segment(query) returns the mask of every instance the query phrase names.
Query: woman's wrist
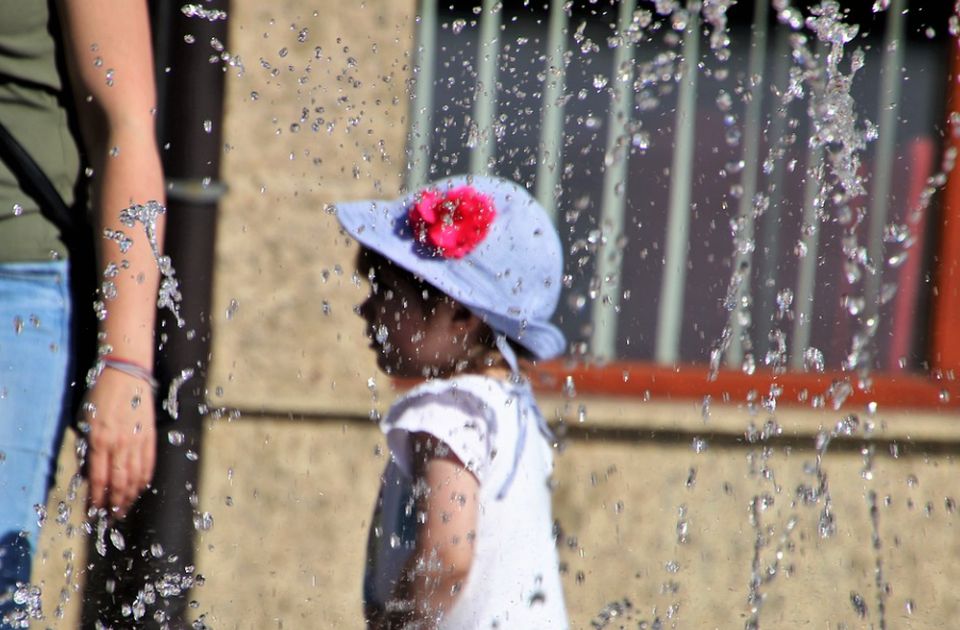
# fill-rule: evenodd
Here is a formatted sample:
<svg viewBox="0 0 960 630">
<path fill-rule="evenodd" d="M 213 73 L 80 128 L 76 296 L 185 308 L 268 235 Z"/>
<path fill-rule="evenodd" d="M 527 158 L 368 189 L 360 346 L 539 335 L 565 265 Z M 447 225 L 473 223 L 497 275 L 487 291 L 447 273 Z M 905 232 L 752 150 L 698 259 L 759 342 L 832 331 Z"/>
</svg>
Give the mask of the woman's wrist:
<svg viewBox="0 0 960 630">
<path fill-rule="evenodd" d="M 153 372 L 144 365 L 136 361 L 131 360 L 112 354 L 108 354 L 100 357 L 99 361 L 103 368 L 109 368 L 121 372 L 139 379 L 149 385 L 150 389 L 155 393 L 158 387 L 158 383 L 154 377 Z"/>
</svg>

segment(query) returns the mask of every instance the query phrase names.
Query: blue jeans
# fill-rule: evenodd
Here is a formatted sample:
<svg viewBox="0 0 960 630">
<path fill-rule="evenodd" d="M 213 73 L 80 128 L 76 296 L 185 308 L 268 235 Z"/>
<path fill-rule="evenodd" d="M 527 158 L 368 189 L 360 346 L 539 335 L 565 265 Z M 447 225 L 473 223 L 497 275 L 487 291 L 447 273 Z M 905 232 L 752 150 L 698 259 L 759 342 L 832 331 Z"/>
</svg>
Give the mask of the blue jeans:
<svg viewBox="0 0 960 630">
<path fill-rule="evenodd" d="M 25 609 L 14 601 L 13 594 L 18 584 L 29 583 L 32 555 L 36 551 L 39 534 L 37 506 L 45 506 L 69 409 L 68 382 L 72 359 L 68 263 L 63 261 L 32 263 L 0 263 L 0 629 L 26 627 Z"/>
</svg>

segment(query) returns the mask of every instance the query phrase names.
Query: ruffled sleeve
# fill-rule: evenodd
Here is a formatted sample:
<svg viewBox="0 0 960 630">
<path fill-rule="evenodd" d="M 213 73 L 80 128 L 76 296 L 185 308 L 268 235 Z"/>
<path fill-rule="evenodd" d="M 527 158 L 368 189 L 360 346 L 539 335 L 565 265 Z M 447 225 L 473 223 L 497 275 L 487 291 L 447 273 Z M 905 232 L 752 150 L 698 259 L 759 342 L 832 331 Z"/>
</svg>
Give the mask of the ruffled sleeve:
<svg viewBox="0 0 960 630">
<path fill-rule="evenodd" d="M 424 386 L 414 390 L 396 403 L 381 423 L 381 428 L 385 434 L 392 455 L 403 474 L 412 476 L 412 450 L 411 435 L 415 433 L 427 433 L 441 441 L 453 452 L 482 485 L 488 478 L 496 452 L 496 417 L 481 398 L 448 382 L 444 382 L 438 386 Z"/>
</svg>

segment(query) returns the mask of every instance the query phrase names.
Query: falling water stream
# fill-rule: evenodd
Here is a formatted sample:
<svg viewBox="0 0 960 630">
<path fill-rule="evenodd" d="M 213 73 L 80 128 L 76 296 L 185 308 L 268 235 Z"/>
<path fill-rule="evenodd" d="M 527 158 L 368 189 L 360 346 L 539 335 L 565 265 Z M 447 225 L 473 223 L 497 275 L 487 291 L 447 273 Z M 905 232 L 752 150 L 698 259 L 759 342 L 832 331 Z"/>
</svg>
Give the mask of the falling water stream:
<svg viewBox="0 0 960 630">
<path fill-rule="evenodd" d="M 763 367 L 781 375 L 789 369 L 820 373 L 830 369 L 823 350 L 811 345 L 798 353 L 791 346 L 804 316 L 798 287 L 781 282 L 775 285 L 776 305 L 765 347 L 757 347 L 750 328 L 756 321 L 757 300 L 749 292 L 757 241 L 752 226 L 778 201 L 777 176 L 801 170 L 810 198 L 792 250 L 799 266 L 812 255 L 820 231 L 830 224 L 842 226 L 844 309 L 852 330 L 840 368 L 847 377 L 823 392 L 810 392 L 809 405 L 833 417 L 807 446 L 814 460 L 803 465 L 804 482 L 790 488 L 777 480 L 796 464 L 778 444 L 785 434 L 777 411 L 783 390 L 776 386 L 737 403 L 750 413 L 741 438 L 747 452 L 744 476 L 758 483 L 742 513 L 749 542 L 749 578 L 737 595 L 746 630 L 764 628 L 764 604 L 774 582 L 797 571 L 794 555 L 807 517 L 814 514 L 816 538 L 826 542 L 838 533 L 838 517 L 826 465 L 832 443 L 862 443 L 859 453 L 872 561 L 872 592 L 851 591 L 849 602 L 858 618 L 883 629 L 889 625 L 891 584 L 882 557 L 888 543 L 881 535 L 883 507 L 888 499 L 875 488 L 875 466 L 882 433 L 875 403 L 859 415 L 841 407 L 855 390 L 870 390 L 880 327 L 878 309 L 868 308 L 864 294 L 868 278 L 898 267 L 911 255 L 923 218 L 954 167 L 956 154 L 946 150 L 916 203 L 904 216 L 883 226 L 883 256 L 872 259 L 863 231 L 870 219 L 863 201 L 870 187 L 863 164 L 870 145 L 880 138 L 880 126 L 862 116 L 863 107 L 854 98 L 854 85 L 867 59 L 858 42 L 859 31 L 839 1 L 823 0 L 804 9 L 789 0 L 771 0 L 777 23 L 788 32 L 789 70 L 784 84 L 776 84 L 765 75 L 744 77 L 739 90 L 729 89 L 732 59 L 728 14 L 737 0 L 639 2 L 626 31 L 609 38 L 610 47 L 661 41 L 659 52 L 649 60 L 631 59 L 632 70 L 595 71 L 591 87 L 601 93 L 627 80 L 639 119 L 626 121 L 616 149 L 604 154 L 606 168 L 633 155 L 642 159 L 657 140 L 649 127 L 665 99 L 685 80 L 684 37 L 691 20 L 704 24 L 712 59 L 695 64 L 697 72 L 716 81 L 699 87 L 714 90 L 727 150 L 742 151 L 745 122 L 739 112 L 758 93 L 777 100 L 765 133 L 779 124 L 793 132 L 768 140 L 768 149 L 755 166 L 736 159 L 722 171 L 726 194 L 717 208 L 746 210 L 730 213 L 729 228 L 733 259 L 722 302 L 725 321 L 705 360 L 714 379 L 726 360 L 748 375 Z M 592 628 L 679 628 L 684 564 L 672 559 L 662 567 L 667 576 L 660 586 L 668 605 L 653 610 L 623 593 L 607 593 L 609 602 L 592 617 Z M 184 328 L 179 285 L 169 257 L 160 254 L 155 223 L 165 209 L 155 201 L 122 210 L 121 221 L 128 230 L 104 233 L 125 252 L 141 234 L 149 243 L 162 276 L 157 302 Z M 674 516 L 670 536 L 678 549 L 691 545 L 696 519 L 706 517 L 692 498 L 668 507 Z M 178 594 L 193 584 L 191 576 L 175 576 L 163 584 L 148 584 L 124 612 L 138 620 L 158 595 Z M 602 225 L 585 234 L 574 234 L 568 252 L 576 267 L 590 269 L 605 237 Z M 108 545 L 123 550 L 125 541 L 102 514 L 91 513 L 83 529 L 103 555 Z M 571 312 L 580 313 L 591 299 L 600 299 L 605 278 L 594 278 L 582 288 L 571 275 L 565 279 Z M 290 134 L 309 129 L 333 136 L 337 122 L 319 107 L 290 123 Z M 770 183 L 741 205 L 745 169 L 757 166 Z M 66 528 L 82 480 L 75 474 L 57 511 L 56 522 Z M 14 597 L 27 607 L 27 619 L 41 619 L 39 586 L 27 584 Z M 188 369 L 174 377 L 161 405 L 176 420 L 179 388 L 194 375 Z M 586 58 L 599 48 L 583 25 L 571 25 L 568 35 Z M 105 271 L 97 314 L 107 318 L 117 268 Z M 187 3 L 180 10 L 188 17 L 211 21 L 227 19 L 226 13 Z M 591 203 L 574 200 L 557 222 L 577 227 Z M 55 618 L 61 618 L 78 570 L 71 557 Z M 214 57 L 244 76 L 241 59 L 213 41 Z M 464 128 L 464 148 L 478 147 L 484 132 L 473 121 Z M 260 58 L 259 69 L 276 77 L 289 54 L 282 48 L 277 61 Z M 213 515 L 196 507 L 195 528 L 201 531 L 212 528 Z M 890 301 L 897 290 L 896 282 L 885 281 L 877 295 L 880 305 Z M 358 61 L 352 56 L 336 81 L 349 84 Z M 711 448 L 710 440 L 696 436 L 690 446 L 694 457 Z M 804 143 L 810 159 L 798 166 L 790 151 Z M 563 397 L 571 403 L 578 398 L 573 378 L 563 384 Z M 951 35 L 960 35 L 960 0 L 948 26 Z M 872 12 L 882 15 L 900 2 L 875 0 Z M 692 490 L 702 478 L 691 464 L 684 484 Z M 710 425 L 712 400 L 708 395 L 702 402 L 703 424 Z M 589 424 L 586 406 L 576 403 L 576 425 Z M 467 20 L 457 20 L 449 26 L 454 36 L 469 31 Z M 500 119 L 493 134 L 510 134 L 512 129 Z M 601 126 L 596 118 L 583 117 L 583 130 Z M 184 435 L 172 430 L 167 437 L 172 444 L 181 444 Z M 569 547 L 583 551 L 575 534 L 564 539 Z M 368 381 L 376 406 L 378 394 L 375 378 Z M 795 132 L 802 124 L 809 126 L 808 139 Z M 309 38 L 305 26 L 298 31 L 301 44 Z M 325 59 L 321 47 L 315 47 L 317 64 Z M 38 519 L 47 520 L 46 509 L 38 506 Z M 451 114 L 440 125 L 457 126 Z M 908 598 L 907 614 L 913 614 L 914 601 Z M 86 448 L 81 439 L 77 452 L 82 457 Z M 351 117 L 346 132 L 360 121 Z M 250 91 L 250 103 L 261 98 Z M 626 194 L 623 181 L 616 194 Z M 893 444 L 890 457 L 900 456 Z M 163 549 L 150 550 L 161 558 Z"/>
</svg>

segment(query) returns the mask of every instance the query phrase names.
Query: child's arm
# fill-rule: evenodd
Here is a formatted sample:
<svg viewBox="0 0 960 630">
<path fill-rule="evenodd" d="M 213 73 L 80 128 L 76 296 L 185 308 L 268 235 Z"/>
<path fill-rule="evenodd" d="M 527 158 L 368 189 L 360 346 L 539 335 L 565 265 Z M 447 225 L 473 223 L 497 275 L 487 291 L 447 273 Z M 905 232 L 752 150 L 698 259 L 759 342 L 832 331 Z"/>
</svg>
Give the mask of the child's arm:
<svg viewBox="0 0 960 630">
<path fill-rule="evenodd" d="M 441 440 L 426 433 L 416 433 L 411 440 L 414 457 L 414 475 L 419 488 L 418 511 L 423 521 L 418 528 L 416 552 L 413 561 L 413 580 L 411 586 L 415 618 L 426 628 L 434 628 L 438 618 L 451 609 L 462 590 L 473 560 L 477 521 L 479 482 Z"/>
</svg>

